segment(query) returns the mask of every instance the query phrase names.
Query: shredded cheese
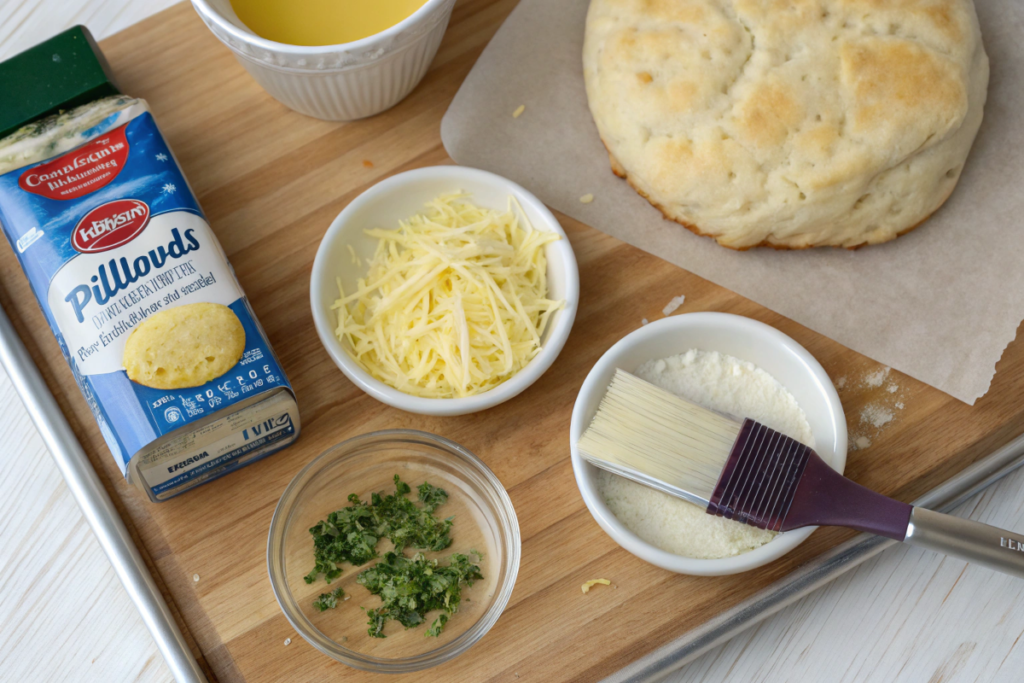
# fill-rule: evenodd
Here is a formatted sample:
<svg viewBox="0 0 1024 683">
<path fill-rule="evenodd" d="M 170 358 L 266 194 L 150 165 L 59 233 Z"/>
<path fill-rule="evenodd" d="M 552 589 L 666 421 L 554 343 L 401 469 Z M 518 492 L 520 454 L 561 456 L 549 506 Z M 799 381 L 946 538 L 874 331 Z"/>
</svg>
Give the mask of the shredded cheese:
<svg viewBox="0 0 1024 683">
<path fill-rule="evenodd" d="M 352 244 L 346 245 L 351 257 L 352 264 L 361 267 L 362 265 L 362 261 L 357 255 Z"/>
<path fill-rule="evenodd" d="M 664 316 L 668 316 L 675 312 L 685 301 L 685 295 L 681 295 L 676 297 L 675 297 L 663 308 L 662 312 Z"/>
<path fill-rule="evenodd" d="M 459 194 L 443 195 L 428 204 L 425 212 L 400 223 L 398 230 L 371 229 L 364 233 L 379 240 L 366 277 L 358 280 L 356 291 L 346 295 L 339 280 L 339 297 L 332 308 L 338 311 L 337 335 L 348 351 L 372 376 L 405 393 L 428 398 L 468 397 L 494 388 L 523 368 L 541 350 L 541 340 L 551 315 L 565 302 L 548 299 L 546 245 L 561 238 L 557 233 L 534 230 L 511 197 L 507 212 L 478 208 Z"/>
<path fill-rule="evenodd" d="M 594 196 L 591 192 L 583 195 L 579 199 L 579 201 L 584 204 L 588 204 L 594 202 Z"/>
<path fill-rule="evenodd" d="M 512 116 L 514 117 L 512 118 L 518 118 L 525 110 L 525 105 L 519 105 L 513 112 Z"/>
<path fill-rule="evenodd" d="M 593 586 L 598 584 L 603 585 L 610 585 L 610 581 L 606 579 L 593 579 L 585 582 L 581 587 L 582 591 L 584 594 L 588 593 Z"/>
</svg>

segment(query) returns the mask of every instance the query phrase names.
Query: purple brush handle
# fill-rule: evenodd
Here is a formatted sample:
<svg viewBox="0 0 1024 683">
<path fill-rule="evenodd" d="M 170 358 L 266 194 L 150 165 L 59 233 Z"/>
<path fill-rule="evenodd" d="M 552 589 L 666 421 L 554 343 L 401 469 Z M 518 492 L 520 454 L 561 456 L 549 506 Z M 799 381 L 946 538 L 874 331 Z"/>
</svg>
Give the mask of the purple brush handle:
<svg viewBox="0 0 1024 683">
<path fill-rule="evenodd" d="M 808 447 L 748 418 L 742 426 L 707 507 L 707 512 L 764 529 L 786 531 L 809 526 L 841 526 L 875 534 L 950 555 L 1019 577 L 1024 578 L 1024 536 L 976 522 L 919 508 L 885 497 L 838 474 Z"/>
<path fill-rule="evenodd" d="M 1024 578 L 1024 536 L 974 521 L 911 506 L 888 498 L 861 486 L 838 474 L 811 452 L 802 478 L 797 488 L 792 505 L 781 526 L 783 531 L 813 525 L 828 525 L 848 527 L 884 536 L 913 545 L 949 555 L 1017 577 Z"/>
<path fill-rule="evenodd" d="M 888 498 L 852 482 L 833 470 L 807 446 L 748 418 L 742 426 L 708 505 L 707 512 L 765 529 L 785 531 L 808 526 L 832 525 L 848 527 L 903 541 L 911 514 L 911 506 Z"/>
<path fill-rule="evenodd" d="M 781 530 L 786 531 L 808 526 L 842 526 L 894 539 L 902 542 L 906 535 L 912 510 L 911 505 L 891 499 L 851 481 L 828 466 L 821 458 L 811 451 L 791 505 L 782 523 Z"/>
</svg>

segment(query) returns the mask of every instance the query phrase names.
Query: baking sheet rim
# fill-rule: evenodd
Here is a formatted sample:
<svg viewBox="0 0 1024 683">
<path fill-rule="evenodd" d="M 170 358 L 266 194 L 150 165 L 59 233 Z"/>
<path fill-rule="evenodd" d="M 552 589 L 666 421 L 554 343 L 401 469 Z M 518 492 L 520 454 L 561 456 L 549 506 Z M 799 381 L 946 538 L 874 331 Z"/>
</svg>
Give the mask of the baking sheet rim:
<svg viewBox="0 0 1024 683">
<path fill-rule="evenodd" d="M 599 683 L 653 683 L 680 669 L 714 647 L 725 642 L 834 580 L 897 542 L 893 540 L 865 533 L 837 546 L 795 569 L 791 573 L 748 598 L 603 679 Z M 1024 464 L 1024 433 L 931 490 L 913 502 L 914 506 L 949 512 Z"/>
</svg>

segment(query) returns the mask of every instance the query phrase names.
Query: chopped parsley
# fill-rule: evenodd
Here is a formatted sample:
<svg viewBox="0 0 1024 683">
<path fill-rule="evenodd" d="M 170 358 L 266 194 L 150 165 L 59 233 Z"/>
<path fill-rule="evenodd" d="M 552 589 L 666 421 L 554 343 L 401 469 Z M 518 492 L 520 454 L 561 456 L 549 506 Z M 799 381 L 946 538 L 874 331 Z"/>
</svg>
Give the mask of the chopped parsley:
<svg viewBox="0 0 1024 683">
<path fill-rule="evenodd" d="M 411 491 L 409 485 L 403 482 L 395 475 L 396 494 L 386 497 L 374 493 L 371 498 L 371 506 L 377 510 L 382 522 L 383 535 L 387 536 L 399 551 L 407 547 L 436 551 L 445 550 L 451 543 L 449 532 L 453 522 L 451 517 L 439 521 L 432 512 L 448 501 L 447 491 L 425 482 L 418 487 L 418 499 L 423 504 L 421 508 L 405 496 Z"/>
<path fill-rule="evenodd" d="M 322 612 L 328 609 L 332 609 L 337 607 L 338 599 L 344 595 L 344 590 L 340 586 L 330 592 L 321 594 L 318 598 L 314 600 L 313 605 L 318 612 Z"/>
<path fill-rule="evenodd" d="M 457 611 L 461 600 L 461 585 L 471 586 L 475 580 L 483 579 L 479 566 L 472 563 L 470 556 L 458 553 L 452 554 L 447 565 L 442 565 L 436 560 L 427 560 L 421 552 L 410 558 L 396 552 L 387 552 L 377 564 L 359 574 L 357 582 L 382 599 L 382 607 L 367 610 L 369 636 L 384 639 L 383 627 L 390 620 L 397 620 L 407 628 L 423 624 L 429 611 L 442 610 L 424 634 L 435 637 L 442 632 L 451 615 Z M 473 550 L 472 554 L 479 558 L 480 554 Z"/>
<path fill-rule="evenodd" d="M 367 503 L 354 494 L 348 496 L 349 505 L 332 513 L 308 530 L 313 537 L 315 567 L 304 579 L 310 585 L 322 574 L 328 583 L 342 574 L 341 564 L 347 562 L 358 566 L 378 557 L 376 546 L 383 537 L 391 540 L 395 549 L 385 553 L 378 564 L 358 574 L 357 582 L 382 599 L 380 608 L 366 610 L 370 636 L 384 638 L 383 628 L 389 620 L 398 621 L 408 628 L 424 623 L 428 612 L 442 610 L 426 631 L 427 636 L 438 636 L 460 605 L 462 586 L 483 578 L 479 568 L 470 557 L 483 558 L 475 550 L 468 555 L 453 552 L 446 564 L 426 559 L 422 552 L 407 558 L 403 552 L 408 546 L 419 550 L 440 551 L 450 547 L 453 518 L 439 519 L 434 515 L 435 510 L 447 502 L 449 496 L 445 490 L 425 482 L 417 488 L 418 504 L 409 498 L 413 489 L 396 474 L 394 478 L 395 493 L 372 493 Z M 319 612 L 335 608 L 345 591 L 339 587 L 314 599 L 313 606 Z"/>
<path fill-rule="evenodd" d="M 433 512 L 448 500 L 447 492 L 426 482 L 418 487 L 419 506 L 407 497 L 412 488 L 396 474 L 394 480 L 396 490 L 394 494 L 373 493 L 369 502 L 364 502 L 355 494 L 348 495 L 349 506 L 334 512 L 308 530 L 314 539 L 314 568 L 305 578 L 306 584 L 312 584 L 322 573 L 328 583 L 342 574 L 341 564 L 346 561 L 358 567 L 379 556 L 375 547 L 380 539 L 389 537 L 398 552 L 409 546 L 417 549 L 439 551 L 451 545 L 450 530 L 453 518 L 438 520 Z"/>
</svg>

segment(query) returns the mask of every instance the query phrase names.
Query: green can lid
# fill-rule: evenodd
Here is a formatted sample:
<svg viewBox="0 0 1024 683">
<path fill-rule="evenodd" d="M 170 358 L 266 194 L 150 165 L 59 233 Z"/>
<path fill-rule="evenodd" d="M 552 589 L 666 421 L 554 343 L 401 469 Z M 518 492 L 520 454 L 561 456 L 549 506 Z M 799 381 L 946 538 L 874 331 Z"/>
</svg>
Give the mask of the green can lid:
<svg viewBox="0 0 1024 683">
<path fill-rule="evenodd" d="M 109 65 L 87 28 L 79 25 L 65 31 L 7 60 L 0 63 L 0 92 L 4 93 L 0 101 L 0 138 L 4 137 L 31 121 L 108 96 L 121 93 L 114 82 Z"/>
</svg>

